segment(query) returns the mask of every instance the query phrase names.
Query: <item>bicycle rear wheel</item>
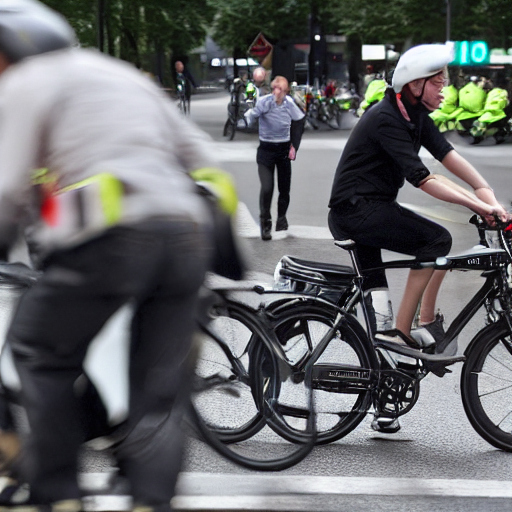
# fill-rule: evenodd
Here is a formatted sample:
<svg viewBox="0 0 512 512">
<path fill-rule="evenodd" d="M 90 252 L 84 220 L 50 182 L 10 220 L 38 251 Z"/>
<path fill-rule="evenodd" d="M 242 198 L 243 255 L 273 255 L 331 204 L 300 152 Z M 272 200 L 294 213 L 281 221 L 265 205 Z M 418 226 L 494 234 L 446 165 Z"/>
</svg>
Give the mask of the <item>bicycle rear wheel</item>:
<svg viewBox="0 0 512 512">
<path fill-rule="evenodd" d="M 275 312 L 276 318 L 275 331 L 293 370 L 293 377 L 285 381 L 277 378 L 269 388 L 269 392 L 273 392 L 274 414 L 267 421 L 274 430 L 286 439 L 292 441 L 301 441 L 309 411 L 306 405 L 304 370 L 313 350 L 326 335 L 330 335 L 330 341 L 318 360 L 314 363 L 312 376 L 313 398 L 316 418 L 317 444 L 324 444 L 332 442 L 343 437 L 353 430 L 364 418 L 372 402 L 372 391 L 376 378 L 373 369 L 377 368 L 377 362 L 364 332 L 361 327 L 351 315 L 345 315 L 343 321 L 332 331 L 338 308 L 325 302 L 313 299 L 299 302 L 293 301 L 287 306 Z"/>
<path fill-rule="evenodd" d="M 289 442 L 285 440 L 266 425 L 266 418 L 272 415 L 272 405 L 267 399 L 275 395 L 272 387 L 275 381 L 269 377 L 279 375 L 286 380 L 286 371 L 281 370 L 278 358 L 268 341 L 270 335 L 258 318 L 258 313 L 233 303 L 223 304 L 213 323 L 218 324 L 203 330 L 201 337 L 203 346 L 198 361 L 191 400 L 191 416 L 202 438 L 221 455 L 238 464 L 251 469 L 273 471 L 288 468 L 303 459 L 314 446 L 313 417 L 309 423 L 301 443 Z M 191 450 L 200 449 L 191 438 Z M 255 367 L 256 360 L 261 367 Z"/>
<path fill-rule="evenodd" d="M 506 451 L 512 451 L 512 334 L 505 320 L 493 324 L 481 330 L 468 347 L 466 354 L 467 358 L 463 366 L 461 377 L 461 394 L 465 411 L 471 424 L 478 434 L 493 446 Z"/>
</svg>

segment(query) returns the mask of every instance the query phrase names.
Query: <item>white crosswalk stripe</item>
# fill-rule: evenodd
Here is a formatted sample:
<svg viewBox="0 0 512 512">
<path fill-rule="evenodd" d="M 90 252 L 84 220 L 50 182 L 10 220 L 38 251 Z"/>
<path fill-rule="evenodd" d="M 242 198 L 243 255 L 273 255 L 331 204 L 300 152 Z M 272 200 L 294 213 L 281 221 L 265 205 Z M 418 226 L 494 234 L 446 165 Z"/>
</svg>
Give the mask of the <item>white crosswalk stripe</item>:
<svg viewBox="0 0 512 512">
<path fill-rule="evenodd" d="M 226 512 L 232 510 L 275 510 L 276 499 L 289 504 L 297 503 L 301 496 L 347 496 L 352 495 L 410 497 L 414 496 L 456 498 L 465 498 L 508 499 L 512 498 L 512 481 L 457 479 L 405 478 L 351 477 L 333 477 L 329 476 L 260 474 L 236 474 L 200 473 L 182 472 L 179 478 L 176 497 L 172 501 L 173 507 L 178 510 L 222 510 Z M 89 512 L 130 510 L 131 502 L 129 496 L 117 495 L 91 495 L 84 499 L 84 511 Z M 90 473 L 81 475 L 81 484 L 84 490 L 91 492 L 105 490 L 110 473 Z"/>
<path fill-rule="evenodd" d="M 290 224 L 288 231 L 273 232 L 271 237 L 275 240 L 280 240 L 288 238 L 313 239 L 320 239 L 329 240 L 333 238 L 327 226 L 307 226 Z M 443 220 L 466 225 L 468 222 L 468 216 L 467 212 L 461 212 L 449 207 L 438 206 L 430 207 L 423 207 L 412 204 L 401 203 L 406 207 L 420 214 L 436 219 Z M 236 230 L 239 236 L 243 238 L 260 238 L 260 227 L 250 212 L 245 203 L 239 203 L 236 219 Z"/>
</svg>

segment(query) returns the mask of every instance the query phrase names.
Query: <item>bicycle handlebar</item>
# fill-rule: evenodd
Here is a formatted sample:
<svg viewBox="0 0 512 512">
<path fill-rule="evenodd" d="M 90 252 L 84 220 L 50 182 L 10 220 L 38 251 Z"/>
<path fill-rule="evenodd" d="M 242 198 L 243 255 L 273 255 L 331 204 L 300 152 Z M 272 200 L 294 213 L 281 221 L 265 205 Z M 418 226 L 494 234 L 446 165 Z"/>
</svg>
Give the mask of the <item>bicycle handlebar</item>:
<svg viewBox="0 0 512 512">
<path fill-rule="evenodd" d="M 484 218 L 476 214 L 475 214 L 470 218 L 469 223 L 470 223 L 476 226 L 480 229 L 483 229 L 487 231 L 495 231 L 499 230 L 508 231 L 512 231 L 512 221 L 502 221 L 497 214 L 493 214 L 495 225 L 491 226 L 486 222 Z"/>
</svg>

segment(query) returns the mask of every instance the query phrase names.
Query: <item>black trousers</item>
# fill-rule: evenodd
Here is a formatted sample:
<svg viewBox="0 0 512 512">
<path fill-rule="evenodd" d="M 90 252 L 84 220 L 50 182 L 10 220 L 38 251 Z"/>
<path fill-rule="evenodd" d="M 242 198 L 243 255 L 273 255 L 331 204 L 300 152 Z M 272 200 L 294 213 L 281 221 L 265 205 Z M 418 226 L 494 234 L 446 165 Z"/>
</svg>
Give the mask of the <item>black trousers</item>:
<svg viewBox="0 0 512 512">
<path fill-rule="evenodd" d="M 420 261 L 432 261 L 449 253 L 451 248 L 452 240 L 450 233 L 443 227 L 403 207 L 394 201 L 381 201 L 361 198 L 353 203 L 348 202 L 341 207 L 331 209 L 328 218 L 329 228 L 335 239 L 341 240 L 349 238 L 356 242 L 356 253 L 362 270 L 372 269 L 382 265 L 381 249 L 384 249 L 413 256 Z M 384 269 L 366 273 L 363 285 L 365 290 L 375 288 L 388 287 Z"/>
<path fill-rule="evenodd" d="M 75 391 L 75 383 L 83 371 L 82 366 L 89 344 L 110 317 L 124 304 L 132 302 L 134 310 L 130 335 L 129 401 L 128 436 L 122 443 L 117 454 L 119 465 L 129 480 L 134 501 L 168 510 L 182 460 L 183 434 L 180 428 L 181 418 L 188 395 L 191 369 L 190 356 L 198 289 L 202 283 L 211 254 L 209 238 L 204 229 L 189 221 L 153 220 L 130 227 L 114 227 L 95 239 L 74 248 L 55 253 L 44 262 L 44 273 L 40 281 L 23 295 L 8 334 L 22 385 L 22 400 L 27 412 L 30 429 L 23 475 L 31 486 L 33 498 L 40 503 L 80 498 L 77 477 L 79 448 L 85 437 L 81 416 L 82 410 Z"/>
<path fill-rule="evenodd" d="M 274 189 L 274 172 L 277 167 L 277 182 L 279 194 L 277 205 L 277 213 L 278 217 L 285 216 L 290 202 L 291 172 L 291 162 L 288 157 L 290 146 L 290 142 L 280 143 L 270 143 L 261 141 L 257 151 L 258 172 L 261 185 L 259 202 L 260 206 L 260 221 L 271 220 L 271 206 Z"/>
</svg>

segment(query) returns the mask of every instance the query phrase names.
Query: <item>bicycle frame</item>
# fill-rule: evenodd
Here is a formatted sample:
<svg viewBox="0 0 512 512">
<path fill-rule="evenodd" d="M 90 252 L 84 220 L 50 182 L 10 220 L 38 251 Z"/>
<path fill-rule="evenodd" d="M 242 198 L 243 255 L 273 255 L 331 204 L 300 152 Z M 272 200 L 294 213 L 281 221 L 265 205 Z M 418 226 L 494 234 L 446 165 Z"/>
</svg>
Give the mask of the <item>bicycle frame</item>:
<svg viewBox="0 0 512 512">
<path fill-rule="evenodd" d="M 512 260 L 512 255 L 503 230 L 498 230 L 501 249 L 482 248 L 468 251 L 464 254 L 448 256 L 427 262 L 419 262 L 415 260 L 395 260 L 387 262 L 381 266 L 362 272 L 355 251 L 355 244 L 352 240 L 335 241 L 335 245 L 349 252 L 353 267 L 340 266 L 318 263 L 318 272 L 315 272 L 315 263 L 284 256 L 276 268 L 275 282 L 278 283 L 280 276 L 305 284 L 304 289 L 309 286 L 314 295 L 329 294 L 335 298 L 329 301 L 345 311 L 352 311 L 356 304 L 360 304 L 367 333 L 371 330 L 366 304 L 361 298 L 363 294 L 362 284 L 365 272 L 377 270 L 400 269 L 415 269 L 430 268 L 442 270 L 479 270 L 487 280 L 451 323 L 446 333 L 445 341 L 449 343 L 454 340 L 482 306 L 486 307 L 489 324 L 497 321 L 503 314 L 512 327 L 512 318 L 510 314 L 510 301 L 507 282 L 506 267 Z M 489 300 L 494 297 L 506 302 L 501 305 L 501 311 L 497 312 Z M 290 266 L 282 268 L 282 260 L 291 262 Z M 483 229 L 473 218 L 471 222 Z M 297 271 L 292 265 L 297 265 Z"/>
</svg>

